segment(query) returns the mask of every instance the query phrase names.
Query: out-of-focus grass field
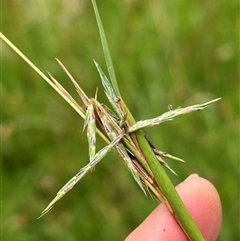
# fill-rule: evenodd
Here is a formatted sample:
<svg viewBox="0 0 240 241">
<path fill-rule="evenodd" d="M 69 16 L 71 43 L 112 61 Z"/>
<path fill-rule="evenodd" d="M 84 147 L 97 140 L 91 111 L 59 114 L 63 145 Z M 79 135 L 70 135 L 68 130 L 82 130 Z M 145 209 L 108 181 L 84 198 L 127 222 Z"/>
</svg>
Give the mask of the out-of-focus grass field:
<svg viewBox="0 0 240 241">
<path fill-rule="evenodd" d="M 193 172 L 210 180 L 216 187 L 221 197 L 223 213 L 223 227 L 218 241 L 239 240 L 239 79 L 237 22 L 239 18 L 237 1 L 192 1 L 188 0 L 170 1 L 151 0 L 147 1 L 119 1 L 97 0 L 110 47 L 122 96 L 137 120 L 155 117 L 166 111 L 170 103 L 174 108 L 203 102 L 220 96 L 224 99 L 204 110 L 146 130 L 148 136 L 158 148 L 185 159 L 187 164 L 170 163 L 179 176 L 169 174 L 176 185 Z M 99 241 L 112 240 L 122 240 L 158 205 L 157 201 L 145 196 L 135 183 L 123 163 L 115 153 L 111 153 L 44 217 L 37 220 L 41 212 L 64 184 L 82 167 L 88 162 L 86 133 L 82 133 L 83 121 L 71 107 L 13 51 L 2 41 L 1 102 L 1 131 L 2 144 L 1 148 L 2 168 L 1 178 L 2 188 L 2 241 L 13 241 L 55 241 L 95 240 Z M 97 26 L 90 0 L 67 0 L 57 1 L 37 0 L 33 1 L 21 0 L 13 1 L 2 1 L 2 32 L 43 71 L 47 70 L 57 79 L 79 100 L 74 88 L 54 59 L 56 57 L 62 60 L 82 87 L 91 97 L 99 87 L 98 100 L 106 103 L 98 74 L 93 63 L 93 58 L 106 70 Z M 99 139 L 99 148 L 106 144 Z"/>
</svg>

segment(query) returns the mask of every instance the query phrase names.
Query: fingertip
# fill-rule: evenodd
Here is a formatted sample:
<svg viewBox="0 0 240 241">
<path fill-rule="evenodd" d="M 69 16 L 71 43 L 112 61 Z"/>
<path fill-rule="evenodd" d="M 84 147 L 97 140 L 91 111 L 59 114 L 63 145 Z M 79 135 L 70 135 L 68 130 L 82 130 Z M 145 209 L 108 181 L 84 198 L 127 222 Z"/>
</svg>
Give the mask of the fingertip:
<svg viewBox="0 0 240 241">
<path fill-rule="evenodd" d="M 220 198 L 218 193 L 216 189 L 211 182 L 201 177 L 190 177 L 188 178 L 176 188 L 180 195 L 183 201 L 193 218 L 206 240 L 211 241 L 215 241 L 219 234 L 221 228 L 222 218 L 222 211 Z"/>
<path fill-rule="evenodd" d="M 176 189 L 181 197 L 183 201 L 193 218 L 206 240 L 211 241 L 215 241 L 220 231 L 222 218 L 221 208 L 221 204 L 219 196 L 214 186 L 207 180 L 196 175 L 192 175 L 176 187 Z M 138 227 L 127 237 L 126 241 L 146 241 L 169 240 L 176 240 L 181 241 L 188 240 L 186 236 L 175 220 L 164 205 L 160 204 L 146 219 L 142 224 Z"/>
</svg>

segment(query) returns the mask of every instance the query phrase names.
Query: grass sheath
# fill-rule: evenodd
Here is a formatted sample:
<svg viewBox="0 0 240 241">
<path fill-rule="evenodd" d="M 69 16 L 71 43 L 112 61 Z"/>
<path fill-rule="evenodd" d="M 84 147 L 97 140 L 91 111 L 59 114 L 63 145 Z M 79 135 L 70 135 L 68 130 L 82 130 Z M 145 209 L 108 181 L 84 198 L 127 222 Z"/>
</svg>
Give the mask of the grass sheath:
<svg viewBox="0 0 240 241">
<path fill-rule="evenodd" d="M 43 211 L 40 217 L 47 213 L 59 199 L 60 199 L 77 184 L 76 183 L 98 164 L 113 148 L 118 154 L 125 164 L 135 180 L 145 194 L 148 192 L 152 193 L 161 201 L 166 205 L 189 239 L 193 241 L 200 241 L 205 240 L 197 227 L 177 193 L 165 170 L 166 168 L 175 174 L 175 173 L 166 162 L 164 158 L 168 158 L 183 162 L 183 160 L 172 155 L 156 149 L 146 137 L 142 129 L 148 127 L 172 120 L 177 116 L 201 110 L 220 99 L 215 99 L 203 104 L 198 104 L 183 108 L 172 109 L 158 117 L 146 120 L 136 121 L 121 96 L 119 90 L 109 49 L 101 20 L 95 0 L 92 0 L 94 10 L 100 34 L 106 63 L 110 79 L 106 76 L 98 64 L 94 61 L 107 97 L 111 105 L 111 108 L 97 102 L 97 93 L 94 98 L 89 98 L 78 84 L 70 73 L 62 63 L 57 58 L 57 61 L 63 70 L 71 80 L 85 107 L 80 106 L 57 80 L 52 75 L 48 73 L 49 77 L 44 74 L 19 50 L 0 32 L 1 39 L 8 45 L 63 97 L 80 116 L 85 119 L 84 126 L 86 130 L 89 147 L 89 163 L 78 171 L 73 178 L 66 183 L 60 190 L 55 197 Z M 106 141 L 107 145 L 99 151 L 96 151 L 96 132 Z"/>
</svg>

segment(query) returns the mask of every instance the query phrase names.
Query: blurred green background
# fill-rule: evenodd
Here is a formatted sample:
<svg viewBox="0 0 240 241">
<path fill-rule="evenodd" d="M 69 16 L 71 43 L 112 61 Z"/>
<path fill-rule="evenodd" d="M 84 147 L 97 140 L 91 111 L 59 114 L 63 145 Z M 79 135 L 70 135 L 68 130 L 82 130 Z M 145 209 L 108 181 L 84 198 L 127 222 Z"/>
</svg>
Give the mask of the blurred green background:
<svg viewBox="0 0 240 241">
<path fill-rule="evenodd" d="M 222 201 L 223 215 L 223 224 L 221 234 L 218 240 L 238 240 L 239 226 L 239 113 L 238 27 L 237 22 L 239 18 L 237 1 L 194 1 L 190 0 L 168 1 L 159 0 L 139 1 L 102 0 L 97 1 L 107 36 L 122 95 L 137 120 L 155 117 L 166 111 L 168 105 L 172 104 L 174 108 L 203 102 L 218 97 L 224 97 L 221 101 L 200 112 L 178 118 L 174 121 L 146 130 L 148 136 L 159 149 L 180 157 L 186 160 L 186 164 L 170 162 L 171 166 L 177 171 L 178 177 L 169 174 L 175 185 L 182 181 L 191 173 L 196 173 L 212 182 L 219 192 Z M 2 240 L 14 241 L 57 240 L 73 241 L 78 240 L 122 240 L 158 205 L 157 201 L 145 196 L 137 186 L 121 160 L 114 152 L 110 154 L 44 217 L 39 220 L 36 219 L 61 187 L 82 167 L 88 163 L 86 133 L 82 133 L 83 121 L 69 105 L 15 53 L 4 43 L 2 43 L 1 109 L 2 115 L 1 121 L 2 195 Z M 2 1 L 2 32 L 37 66 L 43 71 L 47 70 L 57 79 L 79 100 L 74 88 L 54 59 L 56 57 L 62 60 L 82 87 L 90 96 L 94 96 L 96 88 L 99 87 L 98 99 L 102 102 L 106 102 L 97 71 L 93 63 L 94 58 L 106 71 L 98 30 L 90 0 L 65 0 L 57 1 L 37 0 L 33 1 L 21 0 Z M 99 148 L 105 144 L 99 140 Z"/>
</svg>

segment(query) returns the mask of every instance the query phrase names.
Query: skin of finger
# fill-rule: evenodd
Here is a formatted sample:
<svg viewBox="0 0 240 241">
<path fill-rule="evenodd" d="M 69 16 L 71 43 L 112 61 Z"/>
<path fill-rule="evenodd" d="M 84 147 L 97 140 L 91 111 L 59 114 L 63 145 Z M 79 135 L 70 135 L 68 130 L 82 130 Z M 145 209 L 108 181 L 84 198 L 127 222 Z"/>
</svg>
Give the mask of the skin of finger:
<svg viewBox="0 0 240 241">
<path fill-rule="evenodd" d="M 203 235 L 207 241 L 215 241 L 219 234 L 221 228 L 222 218 L 221 204 L 219 196 L 214 186 L 210 182 L 203 178 L 194 176 L 194 177 L 186 179 L 183 183 L 179 184 L 176 188 L 184 203 Z M 143 223 L 132 232 L 125 240 L 126 241 L 174 241 L 187 241 L 188 239 L 176 221 L 164 205 L 160 204 L 146 219 Z"/>
</svg>

